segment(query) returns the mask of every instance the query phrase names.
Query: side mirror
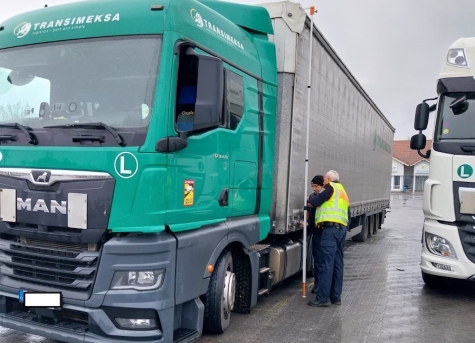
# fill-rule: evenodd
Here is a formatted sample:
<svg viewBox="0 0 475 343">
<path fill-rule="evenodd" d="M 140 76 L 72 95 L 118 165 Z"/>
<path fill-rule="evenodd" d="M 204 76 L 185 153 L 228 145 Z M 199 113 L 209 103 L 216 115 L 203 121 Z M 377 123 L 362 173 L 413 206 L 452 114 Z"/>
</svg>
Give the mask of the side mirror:
<svg viewBox="0 0 475 343">
<path fill-rule="evenodd" d="M 18 86 L 24 86 L 30 83 L 36 77 L 30 75 L 21 73 L 16 71 L 11 71 L 7 78 L 8 82 L 13 85 Z"/>
<path fill-rule="evenodd" d="M 420 130 L 424 130 L 426 129 L 428 125 L 430 109 L 428 104 L 424 102 L 419 104 L 416 109 L 414 125 L 414 129 L 420 131 Z M 412 138 L 411 141 L 412 143 Z"/>
<path fill-rule="evenodd" d="M 411 137 L 410 148 L 413 150 L 420 150 L 425 148 L 426 144 L 426 137 L 424 134 L 420 133 Z"/>
<path fill-rule="evenodd" d="M 209 128 L 217 127 L 221 124 L 222 120 L 224 80 L 223 62 L 219 59 L 211 56 L 197 55 L 198 59 L 198 73 L 197 90 L 195 107 L 193 125 L 193 130 L 201 130 Z"/>
<path fill-rule="evenodd" d="M 166 137 L 164 138 L 159 140 L 156 144 L 155 150 L 158 152 L 168 153 L 169 152 L 173 152 L 185 149 L 186 148 L 188 144 L 187 140 L 181 137 Z"/>
<path fill-rule="evenodd" d="M 429 158 L 431 153 L 431 150 L 426 151 L 426 153 L 422 154 L 420 150 L 425 148 L 426 144 L 426 139 L 425 135 L 420 132 L 420 133 L 411 137 L 410 148 L 413 150 L 417 150 L 417 151 L 419 155 L 420 156 L 424 158 Z"/>
</svg>

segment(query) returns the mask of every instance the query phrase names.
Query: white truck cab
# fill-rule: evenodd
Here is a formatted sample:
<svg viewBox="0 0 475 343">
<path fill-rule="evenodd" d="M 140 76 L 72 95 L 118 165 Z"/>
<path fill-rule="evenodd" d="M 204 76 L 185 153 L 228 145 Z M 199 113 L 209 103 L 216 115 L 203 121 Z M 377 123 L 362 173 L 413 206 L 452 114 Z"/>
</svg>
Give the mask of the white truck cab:
<svg viewBox="0 0 475 343">
<path fill-rule="evenodd" d="M 437 98 L 425 100 L 417 106 L 414 127 L 419 133 L 411 138 L 411 148 L 418 151 L 420 155 L 426 158 L 430 157 L 430 175 L 424 186 L 423 212 L 425 216 L 422 241 L 421 266 L 423 281 L 430 286 L 438 285 L 442 277 L 462 279 L 475 279 L 475 104 L 475 37 L 458 39 L 449 48 L 443 62 L 441 72 L 437 80 Z M 425 153 L 420 151 L 426 146 L 426 136 L 421 132 L 427 128 L 429 113 L 435 111 L 436 117 L 432 148 Z M 437 105 L 430 105 L 426 102 L 437 99 Z"/>
</svg>

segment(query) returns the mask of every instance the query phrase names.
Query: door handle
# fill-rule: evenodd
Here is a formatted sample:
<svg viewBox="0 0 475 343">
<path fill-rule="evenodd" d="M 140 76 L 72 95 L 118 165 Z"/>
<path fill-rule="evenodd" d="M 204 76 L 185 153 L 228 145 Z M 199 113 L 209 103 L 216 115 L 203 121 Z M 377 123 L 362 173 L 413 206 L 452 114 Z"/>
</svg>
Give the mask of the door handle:
<svg viewBox="0 0 475 343">
<path fill-rule="evenodd" d="M 219 197 L 218 202 L 220 206 L 228 206 L 229 204 L 228 200 L 229 198 L 229 188 L 224 188 L 221 192 Z"/>
</svg>

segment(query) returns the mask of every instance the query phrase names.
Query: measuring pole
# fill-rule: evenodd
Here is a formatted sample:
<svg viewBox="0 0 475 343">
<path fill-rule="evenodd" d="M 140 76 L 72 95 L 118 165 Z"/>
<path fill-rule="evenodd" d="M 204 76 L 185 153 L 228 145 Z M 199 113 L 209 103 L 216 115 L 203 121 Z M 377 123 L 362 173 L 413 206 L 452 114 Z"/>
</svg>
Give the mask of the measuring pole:
<svg viewBox="0 0 475 343">
<path fill-rule="evenodd" d="M 304 198 L 304 203 L 306 208 L 307 204 L 308 176 L 309 143 L 310 110 L 311 88 L 312 55 L 313 39 L 313 18 L 315 11 L 315 7 L 311 5 L 310 10 L 311 23 L 309 33 L 309 58 L 308 75 L 307 98 L 307 116 L 306 139 L 305 171 Z M 302 269 L 302 295 L 305 299 L 306 295 L 306 291 L 307 247 L 307 210 L 304 209 L 303 243 L 302 262 L 303 260 Z"/>
</svg>

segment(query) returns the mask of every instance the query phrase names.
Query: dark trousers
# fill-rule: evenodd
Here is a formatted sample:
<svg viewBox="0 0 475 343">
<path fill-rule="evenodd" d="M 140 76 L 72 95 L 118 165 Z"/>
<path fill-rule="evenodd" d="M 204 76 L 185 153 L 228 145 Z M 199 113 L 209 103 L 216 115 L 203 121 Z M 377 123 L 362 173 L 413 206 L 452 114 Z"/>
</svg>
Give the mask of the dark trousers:
<svg viewBox="0 0 475 343">
<path fill-rule="evenodd" d="M 328 227 L 323 229 L 321 239 L 321 251 L 320 255 L 322 258 L 319 265 L 319 270 L 318 289 L 316 299 L 319 302 L 337 302 L 341 301 L 341 297 L 343 282 L 343 272 L 344 268 L 343 261 L 343 248 L 347 230 L 345 227 L 340 228 L 334 227 Z"/>
<path fill-rule="evenodd" d="M 321 260 L 322 260 L 321 253 L 321 239 L 323 230 L 319 229 L 313 228 L 312 237 L 312 254 L 314 263 L 313 267 L 314 283 L 314 288 L 317 288 L 318 284 L 319 275 L 320 269 L 319 265 Z"/>
</svg>

